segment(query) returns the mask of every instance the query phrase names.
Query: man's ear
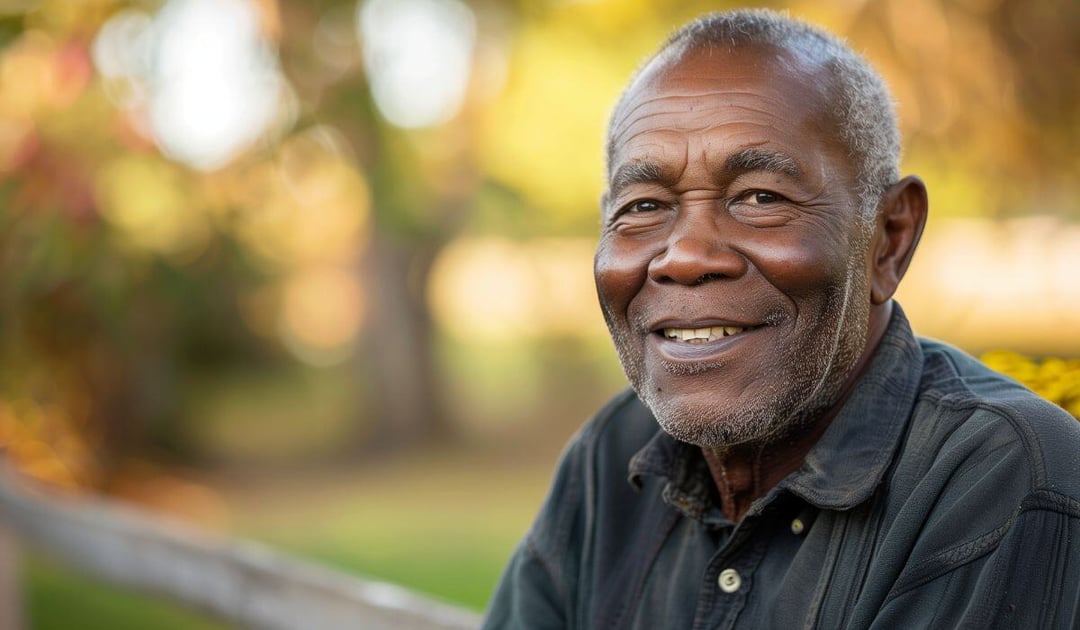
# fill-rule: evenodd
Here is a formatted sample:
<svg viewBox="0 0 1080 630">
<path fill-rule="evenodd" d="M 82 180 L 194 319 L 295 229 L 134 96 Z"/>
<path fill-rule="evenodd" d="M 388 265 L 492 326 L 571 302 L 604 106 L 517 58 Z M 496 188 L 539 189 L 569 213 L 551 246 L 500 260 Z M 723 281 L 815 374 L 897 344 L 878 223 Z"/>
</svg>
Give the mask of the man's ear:
<svg viewBox="0 0 1080 630">
<path fill-rule="evenodd" d="M 907 270 L 924 228 L 928 211 L 928 200 L 926 188 L 922 180 L 915 176 L 908 176 L 891 186 L 883 195 L 878 209 L 871 261 L 871 300 L 873 304 L 883 304 L 891 298 Z"/>
</svg>

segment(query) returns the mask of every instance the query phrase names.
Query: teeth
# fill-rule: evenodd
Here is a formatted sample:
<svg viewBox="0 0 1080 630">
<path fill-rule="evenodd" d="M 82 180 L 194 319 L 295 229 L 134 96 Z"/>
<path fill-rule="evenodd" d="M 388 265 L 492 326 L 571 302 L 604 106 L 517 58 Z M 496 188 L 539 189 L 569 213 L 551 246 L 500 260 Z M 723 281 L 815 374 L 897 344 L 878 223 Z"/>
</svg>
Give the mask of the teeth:
<svg viewBox="0 0 1080 630">
<path fill-rule="evenodd" d="M 695 329 L 667 328 L 663 329 L 663 334 L 666 338 L 679 340 L 692 343 L 702 343 L 734 335 L 742 332 L 747 329 L 743 327 L 731 326 L 715 326 Z"/>
</svg>

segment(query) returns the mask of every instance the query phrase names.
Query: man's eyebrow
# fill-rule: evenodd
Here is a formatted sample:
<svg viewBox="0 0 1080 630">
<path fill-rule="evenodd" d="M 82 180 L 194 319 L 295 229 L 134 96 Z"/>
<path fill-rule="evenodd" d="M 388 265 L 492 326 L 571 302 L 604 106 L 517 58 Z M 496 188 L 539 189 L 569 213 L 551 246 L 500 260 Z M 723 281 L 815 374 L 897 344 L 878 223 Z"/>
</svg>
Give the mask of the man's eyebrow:
<svg viewBox="0 0 1080 630">
<path fill-rule="evenodd" d="M 765 171 L 780 174 L 793 178 L 799 178 L 802 172 L 793 158 L 781 152 L 755 147 L 750 147 L 740 150 L 725 159 L 725 172 Z M 610 196 L 616 196 L 626 187 L 637 184 L 665 184 L 667 181 L 660 167 L 654 162 L 644 159 L 625 163 L 617 168 L 611 178 L 609 192 Z"/>
<path fill-rule="evenodd" d="M 779 152 L 754 147 L 750 147 L 738 151 L 725 160 L 725 171 L 730 172 L 740 172 L 761 170 L 780 174 L 795 178 L 800 177 L 801 171 L 794 159 L 789 156 Z"/>
<path fill-rule="evenodd" d="M 611 196 L 617 196 L 624 188 L 636 184 L 661 183 L 665 180 L 661 169 L 656 163 L 646 160 L 636 160 L 622 165 L 617 168 L 611 178 L 609 191 Z"/>
</svg>

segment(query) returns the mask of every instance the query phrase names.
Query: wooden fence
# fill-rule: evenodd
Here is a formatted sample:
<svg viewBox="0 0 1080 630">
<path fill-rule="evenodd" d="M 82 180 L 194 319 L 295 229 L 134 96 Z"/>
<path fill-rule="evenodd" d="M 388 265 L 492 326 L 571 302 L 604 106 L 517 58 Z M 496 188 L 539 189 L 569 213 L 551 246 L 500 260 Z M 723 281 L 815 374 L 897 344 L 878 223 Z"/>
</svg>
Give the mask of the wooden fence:
<svg viewBox="0 0 1080 630">
<path fill-rule="evenodd" d="M 288 557 L 252 542 L 218 539 L 112 501 L 90 498 L 57 498 L 0 470 L 0 630 L 17 630 L 25 620 L 20 619 L 17 561 L 18 549 L 26 544 L 91 576 L 128 589 L 161 596 L 242 627 L 273 629 L 454 629 L 479 627 L 478 615 L 424 597 L 395 585 L 365 580 Z"/>
</svg>

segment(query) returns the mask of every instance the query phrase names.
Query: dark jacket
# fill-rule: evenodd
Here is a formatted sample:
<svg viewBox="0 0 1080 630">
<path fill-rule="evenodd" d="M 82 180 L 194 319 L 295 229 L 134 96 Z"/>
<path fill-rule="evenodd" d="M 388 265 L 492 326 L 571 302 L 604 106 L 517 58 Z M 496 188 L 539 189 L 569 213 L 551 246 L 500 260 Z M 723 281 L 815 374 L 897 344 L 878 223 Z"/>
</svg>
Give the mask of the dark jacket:
<svg viewBox="0 0 1080 630">
<path fill-rule="evenodd" d="M 725 519 L 699 449 L 667 436 L 631 391 L 619 395 L 582 429 L 565 451 L 549 495 L 537 519 L 509 563 L 487 613 L 487 628 L 956 628 L 1080 628 L 1080 424 L 1067 413 L 953 348 L 914 337 L 899 308 L 855 392 L 800 467 L 754 504 L 738 525 Z"/>
</svg>

